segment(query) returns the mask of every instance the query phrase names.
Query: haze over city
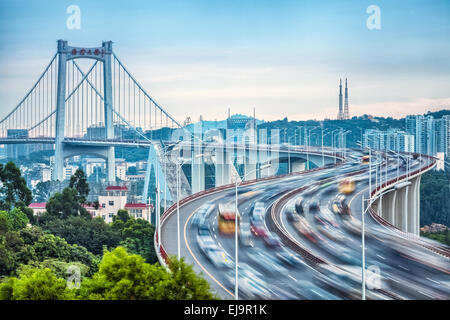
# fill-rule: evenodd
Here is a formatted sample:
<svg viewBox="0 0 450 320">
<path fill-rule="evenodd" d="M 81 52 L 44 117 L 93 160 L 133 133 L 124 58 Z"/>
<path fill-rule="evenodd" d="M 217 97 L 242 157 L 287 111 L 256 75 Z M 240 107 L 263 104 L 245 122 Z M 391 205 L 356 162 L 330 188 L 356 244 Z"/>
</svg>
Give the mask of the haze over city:
<svg viewBox="0 0 450 320">
<path fill-rule="evenodd" d="M 258 119 L 277 120 L 286 116 L 291 120 L 335 118 L 337 113 L 339 78 L 348 78 L 350 116 L 366 114 L 398 118 L 410 114 L 449 108 L 450 102 L 450 3 L 446 1 L 377 1 L 381 15 L 381 30 L 369 30 L 365 24 L 370 15 L 365 11 L 372 1 L 323 1 L 319 3 L 300 1 L 140 1 L 121 3 L 106 1 L 79 1 L 1 2 L 0 7 L 0 70 L 0 113 L 2 117 L 19 102 L 18 100 L 33 83 L 55 52 L 56 39 L 66 39 L 74 45 L 98 46 L 101 40 L 112 40 L 116 51 L 139 81 L 155 99 L 181 121 L 188 115 L 196 121 L 201 114 L 205 120 L 226 119 L 228 107 L 234 113 L 252 114 L 254 107 Z M 70 15 L 65 11 L 71 3 L 79 6 L 81 13 L 80 29 L 69 30 L 65 24 Z"/>
</svg>

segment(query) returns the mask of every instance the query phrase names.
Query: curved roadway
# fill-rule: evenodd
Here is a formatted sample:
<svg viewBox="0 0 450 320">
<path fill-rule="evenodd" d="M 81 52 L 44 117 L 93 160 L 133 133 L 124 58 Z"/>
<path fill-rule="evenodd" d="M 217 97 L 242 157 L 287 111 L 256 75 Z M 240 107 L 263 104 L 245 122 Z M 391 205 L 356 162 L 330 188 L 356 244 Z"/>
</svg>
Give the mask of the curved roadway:
<svg viewBox="0 0 450 320">
<path fill-rule="evenodd" d="M 275 234 L 281 238 L 281 246 L 269 247 L 262 238 L 250 235 L 250 243 L 239 240 L 239 298 L 246 299 L 361 299 L 361 208 L 362 196 L 368 197 L 368 166 L 361 163 L 362 154 L 355 150 L 346 161 L 333 167 L 290 175 L 240 186 L 238 208 L 241 215 L 241 226 L 249 222 L 255 202 L 263 202 L 265 209 L 264 226 L 268 234 Z M 450 299 L 450 275 L 448 248 L 425 240 L 411 239 L 400 231 L 380 222 L 375 216 L 366 214 L 366 259 L 367 299 Z M 181 254 L 187 262 L 194 265 L 194 270 L 203 274 L 220 297 L 224 299 L 234 299 L 234 235 L 227 237 L 218 233 L 217 218 L 217 204 L 230 203 L 234 206 L 235 194 L 234 186 L 193 198 L 180 206 Z M 176 210 L 162 219 L 162 244 L 167 254 L 177 255 L 177 217 Z M 379 154 L 373 157 L 373 163 L 387 164 L 388 180 L 407 172 L 402 158 L 399 164 L 397 156 Z M 300 196 L 303 200 L 302 227 L 297 227 L 287 213 Z M 356 182 L 356 188 L 352 194 L 345 196 L 339 193 L 338 184 L 341 179 L 350 178 Z M 410 171 L 426 167 L 432 160 L 422 157 L 415 159 L 411 156 Z M 350 215 L 344 215 L 332 205 L 343 200 L 350 207 Z M 321 208 L 316 212 L 308 208 L 315 202 Z M 441 255 L 428 248 L 439 247 Z M 199 231 L 199 225 L 203 225 L 203 231 Z M 205 221 L 198 223 L 200 217 Z M 211 203 L 211 210 L 206 210 Z"/>
</svg>

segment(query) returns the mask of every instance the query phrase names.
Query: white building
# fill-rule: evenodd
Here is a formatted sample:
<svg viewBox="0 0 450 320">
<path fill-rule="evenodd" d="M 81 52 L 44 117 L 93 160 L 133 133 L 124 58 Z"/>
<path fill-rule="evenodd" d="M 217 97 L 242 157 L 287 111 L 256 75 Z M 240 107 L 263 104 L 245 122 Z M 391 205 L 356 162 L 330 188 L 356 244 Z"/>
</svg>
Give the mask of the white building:
<svg viewBox="0 0 450 320">
<path fill-rule="evenodd" d="M 127 196 L 128 188 L 125 186 L 108 186 L 106 189 L 106 194 L 98 197 L 99 207 L 95 208 L 92 204 L 86 204 L 84 207 L 93 218 L 98 217 L 102 218 L 105 222 L 110 223 L 112 222 L 114 217 L 120 209 L 124 209 L 128 211 L 129 215 L 137 219 L 143 219 L 150 222 L 153 206 L 145 203 L 127 203 Z M 35 215 L 39 215 L 46 211 L 46 203 L 31 203 L 29 206 Z"/>
<path fill-rule="evenodd" d="M 364 147 L 369 147 L 373 149 L 382 150 L 389 150 L 401 152 L 415 152 L 415 139 L 414 135 L 405 132 L 397 129 L 390 129 L 386 131 L 383 131 L 375 129 L 369 129 L 365 131 L 363 137 Z"/>
<path fill-rule="evenodd" d="M 65 179 L 70 180 L 71 176 L 75 173 L 78 168 L 76 166 L 68 165 L 64 167 L 64 173 Z"/>
<path fill-rule="evenodd" d="M 51 180 L 52 173 L 52 169 L 49 167 L 44 167 L 46 168 L 42 168 L 42 174 L 41 181 L 44 182 Z"/>
</svg>

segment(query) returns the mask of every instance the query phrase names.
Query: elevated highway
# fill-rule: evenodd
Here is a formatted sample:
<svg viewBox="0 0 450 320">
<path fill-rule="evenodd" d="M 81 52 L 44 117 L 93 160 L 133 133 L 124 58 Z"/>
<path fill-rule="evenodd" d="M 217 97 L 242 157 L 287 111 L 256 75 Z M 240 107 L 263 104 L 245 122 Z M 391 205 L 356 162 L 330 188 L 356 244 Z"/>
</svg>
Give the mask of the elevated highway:
<svg viewBox="0 0 450 320">
<path fill-rule="evenodd" d="M 263 202 L 265 207 L 264 224 L 268 234 L 279 236 L 282 245 L 270 248 L 262 238 L 251 235 L 252 246 L 239 241 L 240 299 L 361 299 L 361 225 L 362 197 L 368 198 L 371 191 L 374 200 L 366 218 L 366 266 L 368 275 L 367 299 L 450 299 L 449 267 L 450 251 L 448 247 L 418 237 L 418 208 L 411 207 L 416 203 L 420 175 L 435 166 L 434 158 L 409 154 L 402 157 L 381 153 L 373 155 L 372 165 L 382 169 L 372 172 L 372 182 L 369 189 L 369 165 L 361 163 L 362 153 L 352 150 L 346 161 L 308 171 L 244 182 L 239 188 L 239 200 L 238 207 L 241 217 L 241 226 L 249 222 L 255 202 Z M 234 238 L 221 235 L 218 231 L 217 210 L 205 211 L 205 204 L 234 203 L 234 183 L 193 195 L 180 201 L 181 256 L 208 280 L 215 291 L 224 299 L 234 299 Z M 160 258 L 162 262 L 167 261 L 169 255 L 177 255 L 177 244 L 176 207 L 172 206 L 163 215 L 161 225 L 161 245 Z M 199 235 L 196 215 L 201 212 L 213 243 L 221 254 L 208 254 L 204 238 Z M 294 223 L 288 213 L 301 196 L 303 200 L 302 224 Z M 341 179 L 351 179 L 356 183 L 354 192 L 347 195 L 340 193 L 338 186 Z M 386 197 L 397 192 L 396 201 Z M 381 201 L 392 204 L 394 208 L 384 205 Z M 157 233 L 155 244 L 158 249 L 159 241 Z M 349 210 L 344 212 L 342 204 L 348 206 Z M 408 165 L 403 165 L 405 158 Z"/>
</svg>

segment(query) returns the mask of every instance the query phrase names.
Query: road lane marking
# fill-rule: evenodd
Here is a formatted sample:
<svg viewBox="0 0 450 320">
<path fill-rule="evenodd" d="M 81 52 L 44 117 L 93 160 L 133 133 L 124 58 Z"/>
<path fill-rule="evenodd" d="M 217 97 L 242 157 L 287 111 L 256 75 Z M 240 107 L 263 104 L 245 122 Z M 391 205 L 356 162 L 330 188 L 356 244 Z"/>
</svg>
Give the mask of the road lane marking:
<svg viewBox="0 0 450 320">
<path fill-rule="evenodd" d="M 290 275 L 288 273 L 288 277 L 289 277 L 295 281 L 297 282 L 297 279 L 296 279 Z"/>
<path fill-rule="evenodd" d="M 440 285 L 441 283 L 432 279 L 428 277 L 426 279 Z"/>
<path fill-rule="evenodd" d="M 408 271 L 410 270 L 400 265 L 397 266 L 407 271 Z"/>
</svg>

